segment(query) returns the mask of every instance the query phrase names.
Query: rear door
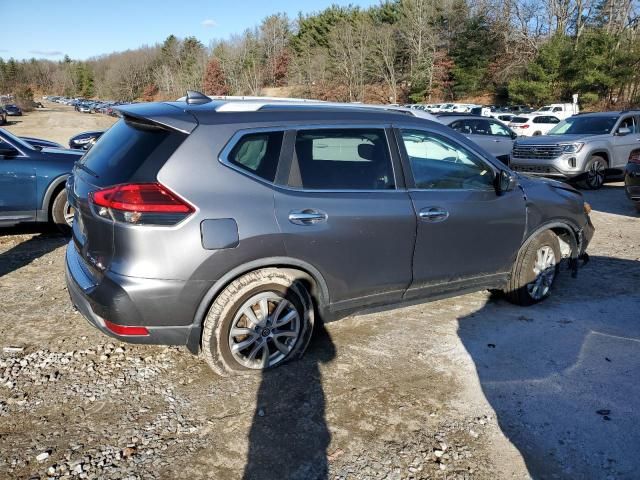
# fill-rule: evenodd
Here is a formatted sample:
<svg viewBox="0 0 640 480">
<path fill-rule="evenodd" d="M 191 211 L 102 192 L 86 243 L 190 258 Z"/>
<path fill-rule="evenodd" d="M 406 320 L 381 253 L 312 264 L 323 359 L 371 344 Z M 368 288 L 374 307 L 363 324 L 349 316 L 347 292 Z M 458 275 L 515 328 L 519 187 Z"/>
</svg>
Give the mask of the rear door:
<svg viewBox="0 0 640 480">
<path fill-rule="evenodd" d="M 418 214 L 417 235 L 413 266 L 413 282 L 407 296 L 419 296 L 423 291 L 433 292 L 453 290 L 466 285 L 488 285 L 501 279 L 510 270 L 524 236 L 526 215 L 523 192 L 518 188 L 498 196 L 493 186 L 494 173 L 498 170 L 479 154 L 450 136 L 423 128 L 399 127 L 397 133 L 404 159 L 410 196 Z"/>
<path fill-rule="evenodd" d="M 321 272 L 328 284 L 333 309 L 347 308 L 359 304 L 372 304 L 400 299 L 411 280 L 416 221 L 412 203 L 404 187 L 397 151 L 390 148 L 389 129 L 377 125 L 357 127 L 347 125 L 343 127 L 310 127 L 292 132 L 290 167 L 284 188 L 279 188 L 275 195 L 275 208 L 277 220 L 284 237 L 287 256 L 306 260 Z"/>
</svg>

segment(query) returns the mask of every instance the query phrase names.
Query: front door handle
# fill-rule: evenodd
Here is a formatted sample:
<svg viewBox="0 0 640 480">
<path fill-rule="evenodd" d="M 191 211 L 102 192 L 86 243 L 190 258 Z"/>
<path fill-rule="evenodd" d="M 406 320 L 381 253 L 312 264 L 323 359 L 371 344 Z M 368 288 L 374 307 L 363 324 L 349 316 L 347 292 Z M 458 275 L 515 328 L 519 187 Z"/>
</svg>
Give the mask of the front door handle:
<svg viewBox="0 0 640 480">
<path fill-rule="evenodd" d="M 326 213 L 317 210 L 311 209 L 307 209 L 299 211 L 290 211 L 288 218 L 291 223 L 298 225 L 312 225 L 320 223 L 326 222 L 328 217 Z"/>
<path fill-rule="evenodd" d="M 422 209 L 419 213 L 420 218 L 434 222 L 445 221 L 449 216 L 449 212 L 441 208 L 437 207 L 429 207 Z"/>
</svg>

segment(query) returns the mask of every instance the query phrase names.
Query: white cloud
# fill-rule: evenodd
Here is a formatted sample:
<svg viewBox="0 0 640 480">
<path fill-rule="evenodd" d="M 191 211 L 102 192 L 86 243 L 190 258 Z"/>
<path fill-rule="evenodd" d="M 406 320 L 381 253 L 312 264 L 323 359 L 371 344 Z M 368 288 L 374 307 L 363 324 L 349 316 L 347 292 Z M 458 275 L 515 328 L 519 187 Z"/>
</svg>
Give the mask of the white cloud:
<svg viewBox="0 0 640 480">
<path fill-rule="evenodd" d="M 207 19 L 201 22 L 202 26 L 203 26 L 206 28 L 211 28 L 217 26 L 217 23 L 212 19 Z"/>
<path fill-rule="evenodd" d="M 37 55 L 48 56 L 59 56 L 63 55 L 63 52 L 59 51 L 39 50 L 30 50 L 29 53 Z"/>
</svg>

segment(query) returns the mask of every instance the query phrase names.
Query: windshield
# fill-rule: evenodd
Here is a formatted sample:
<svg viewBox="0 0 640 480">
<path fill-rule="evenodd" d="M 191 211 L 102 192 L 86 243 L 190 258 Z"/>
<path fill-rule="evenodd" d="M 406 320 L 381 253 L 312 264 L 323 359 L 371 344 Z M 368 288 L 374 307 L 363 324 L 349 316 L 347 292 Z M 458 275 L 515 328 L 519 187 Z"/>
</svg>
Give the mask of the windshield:
<svg viewBox="0 0 640 480">
<path fill-rule="evenodd" d="M 530 119 L 531 118 L 525 117 L 514 117 L 513 119 L 512 117 L 511 123 L 527 123 Z"/>
<path fill-rule="evenodd" d="M 545 107 L 541 107 L 541 108 L 537 110 L 541 112 L 546 111 L 551 111 L 552 109 L 552 107 L 548 106 Z"/>
<path fill-rule="evenodd" d="M 28 150 L 37 150 L 32 145 L 28 143 L 4 129 L 1 129 L 2 133 L 0 136 L 0 142 L 6 139 L 15 146 Z"/>
<path fill-rule="evenodd" d="M 581 134 L 586 135 L 609 134 L 612 130 L 619 116 L 601 116 L 603 117 L 574 116 L 566 119 L 559 123 L 548 132 L 547 135 Z"/>
</svg>

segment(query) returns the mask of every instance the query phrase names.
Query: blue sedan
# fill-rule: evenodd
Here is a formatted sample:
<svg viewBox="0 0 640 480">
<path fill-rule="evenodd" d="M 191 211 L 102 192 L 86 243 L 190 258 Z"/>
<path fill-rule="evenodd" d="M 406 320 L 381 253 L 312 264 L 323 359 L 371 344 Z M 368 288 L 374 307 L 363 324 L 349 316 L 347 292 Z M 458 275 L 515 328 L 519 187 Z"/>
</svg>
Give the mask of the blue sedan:
<svg viewBox="0 0 640 480">
<path fill-rule="evenodd" d="M 74 164 L 84 152 L 64 149 L 48 148 L 37 148 L 0 127 L 0 226 L 10 226 L 23 222 L 51 222 L 64 231 L 68 230 L 73 220 L 73 211 L 67 201 L 65 187 L 66 178 L 70 175 Z"/>
</svg>

